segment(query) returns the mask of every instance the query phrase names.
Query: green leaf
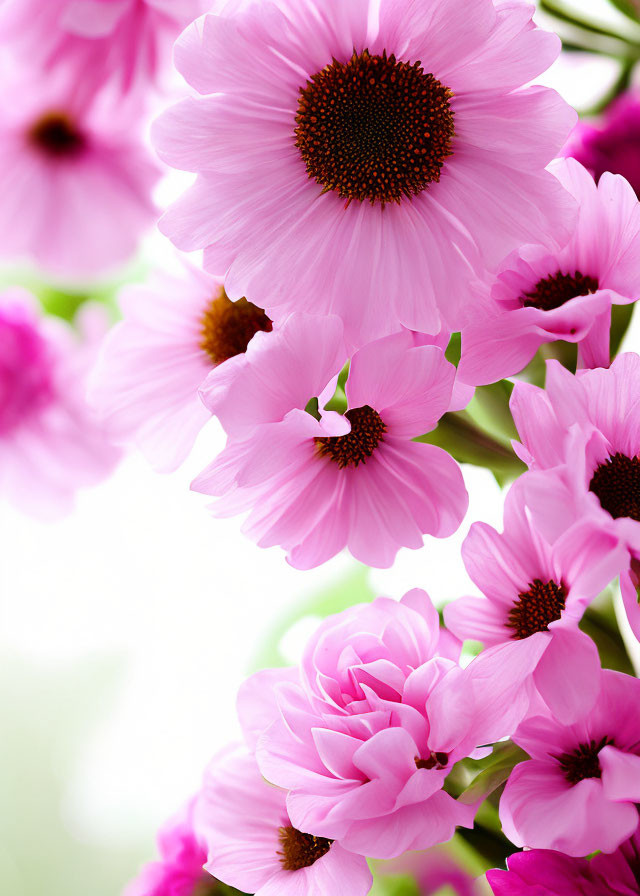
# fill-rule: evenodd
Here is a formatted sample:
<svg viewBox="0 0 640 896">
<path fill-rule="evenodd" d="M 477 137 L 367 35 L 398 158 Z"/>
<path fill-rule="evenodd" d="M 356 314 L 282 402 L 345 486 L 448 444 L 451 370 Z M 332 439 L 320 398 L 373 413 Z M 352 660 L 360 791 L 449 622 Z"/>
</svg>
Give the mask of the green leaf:
<svg viewBox="0 0 640 896">
<path fill-rule="evenodd" d="M 635 22 L 640 22 L 640 3 L 634 2 L 634 0 L 610 0 L 613 6 L 629 18 Z"/>
<path fill-rule="evenodd" d="M 612 308 L 612 315 L 610 345 L 611 356 L 613 359 L 620 349 L 621 344 L 630 324 L 633 315 L 634 303 L 623 305 L 614 305 Z"/>
<path fill-rule="evenodd" d="M 557 3 L 556 0 L 539 0 L 539 8 L 563 22 L 590 33 L 628 43 L 637 47 L 637 42 L 630 41 L 623 35 L 589 19 L 585 19 L 568 9 L 561 3 Z M 629 0 L 613 0 L 616 6 L 618 2 L 629 6 Z"/>
<path fill-rule="evenodd" d="M 483 762 L 489 762 L 486 766 L 461 793 L 458 797 L 459 802 L 469 805 L 472 805 L 483 800 L 505 782 L 508 778 L 515 765 L 529 758 L 527 754 L 519 747 L 510 741 L 495 746 L 491 755 Z"/>
</svg>

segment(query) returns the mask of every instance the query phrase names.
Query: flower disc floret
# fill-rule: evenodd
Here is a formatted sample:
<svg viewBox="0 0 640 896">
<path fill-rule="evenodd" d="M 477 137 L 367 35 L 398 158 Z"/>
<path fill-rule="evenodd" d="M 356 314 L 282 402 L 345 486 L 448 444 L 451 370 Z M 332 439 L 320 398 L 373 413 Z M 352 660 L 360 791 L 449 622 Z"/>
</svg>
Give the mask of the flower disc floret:
<svg viewBox="0 0 640 896">
<path fill-rule="evenodd" d="M 574 298 L 595 293 L 599 289 L 598 279 L 584 274 L 578 271 L 573 274 L 565 274 L 559 271 L 555 274 L 544 278 L 536 284 L 535 289 L 524 294 L 522 301 L 523 307 L 533 307 L 543 311 L 548 311 L 559 308 L 567 302 Z"/>
<path fill-rule="evenodd" d="M 589 485 L 589 490 L 597 496 L 603 508 L 615 518 L 627 517 L 640 522 L 640 458 L 636 456 L 631 458 L 617 451 L 595 469 Z"/>
<path fill-rule="evenodd" d="M 245 352 L 250 341 L 258 331 L 271 332 L 272 323 L 263 310 L 254 305 L 244 297 L 232 303 L 222 286 L 203 313 L 201 328 L 202 336 L 201 347 L 211 361 L 216 365 Z"/>
</svg>

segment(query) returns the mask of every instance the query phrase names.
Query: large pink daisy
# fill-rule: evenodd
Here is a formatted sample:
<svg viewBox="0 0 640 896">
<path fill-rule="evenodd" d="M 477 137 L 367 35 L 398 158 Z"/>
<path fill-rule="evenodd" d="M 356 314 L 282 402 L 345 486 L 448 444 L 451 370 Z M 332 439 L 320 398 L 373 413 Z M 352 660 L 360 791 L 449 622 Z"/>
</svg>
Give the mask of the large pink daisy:
<svg viewBox="0 0 640 896">
<path fill-rule="evenodd" d="M 176 44 L 176 64 L 186 79 L 204 97 L 190 98 L 164 114 L 154 127 L 157 150 L 170 165 L 200 174 L 195 184 L 164 217 L 160 227 L 181 249 L 205 249 L 205 266 L 214 273 L 228 272 L 227 287 L 232 297 L 245 295 L 277 320 L 293 308 L 340 315 L 349 341 L 358 345 L 404 326 L 433 334 L 456 318 L 472 266 L 497 264 L 510 250 L 552 227 L 567 237 L 575 203 L 545 169 L 562 144 L 576 116 L 555 92 L 541 87 L 521 87 L 548 67 L 559 51 L 559 39 L 532 26 L 530 6 L 485 0 L 397 0 L 272 0 L 236 5 L 234 14 L 206 17 L 193 24 Z"/>
</svg>

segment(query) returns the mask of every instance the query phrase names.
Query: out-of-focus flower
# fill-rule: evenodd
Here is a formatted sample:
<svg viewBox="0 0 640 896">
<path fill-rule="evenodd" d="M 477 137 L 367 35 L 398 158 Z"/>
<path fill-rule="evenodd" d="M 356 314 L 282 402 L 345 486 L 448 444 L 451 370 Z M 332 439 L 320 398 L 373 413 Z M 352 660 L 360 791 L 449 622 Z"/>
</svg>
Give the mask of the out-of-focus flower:
<svg viewBox="0 0 640 896">
<path fill-rule="evenodd" d="M 540 236 L 540 244 L 524 246 L 513 253 L 502 263 L 495 278 L 479 284 L 469 308 L 469 325 L 463 328 L 459 375 L 462 380 L 475 384 L 487 384 L 518 372 L 530 361 L 541 344 L 558 340 L 578 343 L 581 366 L 607 367 L 610 359 L 609 342 L 612 304 L 628 304 L 640 297 L 640 206 L 632 189 L 623 178 L 605 174 L 597 187 L 588 172 L 573 160 L 560 160 L 550 168 L 578 202 L 579 212 L 576 226 L 568 243 L 561 248 L 554 247 L 554 230 Z"/>
<path fill-rule="evenodd" d="M 589 861 L 548 850 L 531 850 L 513 854 L 508 861 L 508 871 L 492 870 L 486 874 L 495 896 L 637 896 L 640 892 L 640 838 L 637 831 L 628 841 L 624 843 L 612 854 L 599 854 Z"/>
<path fill-rule="evenodd" d="M 294 314 L 273 334 L 256 334 L 231 385 L 220 402 L 214 389 L 203 388 L 204 399 L 232 437 L 219 457 L 194 481 L 193 488 L 207 494 L 224 496 L 211 509 L 219 516 L 251 510 L 243 530 L 261 546 L 282 545 L 292 566 L 305 569 L 320 565 L 346 546 L 359 561 L 378 567 L 390 567 L 400 547 L 421 548 L 424 533 L 444 538 L 457 530 L 469 502 L 459 466 L 443 449 L 412 440 L 433 429 L 450 406 L 455 370 L 437 347 L 415 345 L 413 334 L 404 331 L 369 344 L 353 355 L 346 387 L 348 409 L 344 415 L 323 408 L 333 394 L 340 366 L 341 328 L 339 318 Z M 317 395 L 317 416 L 302 409 Z M 208 380 L 216 384 L 218 374 L 215 370 Z"/>
<path fill-rule="evenodd" d="M 558 538 L 577 520 L 590 519 L 600 528 L 603 540 L 615 536 L 628 552 L 623 569 L 640 559 L 640 405 L 638 398 L 640 383 L 640 357 L 632 352 L 617 357 L 610 368 L 580 371 L 574 376 L 553 360 L 547 363 L 546 390 L 522 382 L 516 383 L 510 405 L 522 443 L 513 443 L 517 453 L 533 472 L 525 474 L 523 487 L 537 527 L 550 541 Z M 640 637 L 640 609 L 636 598 L 626 600 L 630 623 Z"/>
<path fill-rule="evenodd" d="M 597 122 L 578 121 L 563 151 L 563 155 L 574 157 L 589 170 L 597 181 L 606 171 L 622 175 L 631 185 L 640 198 L 640 95 L 635 88 L 621 95 L 609 105 L 601 119 Z"/>
<path fill-rule="evenodd" d="M 488 524 L 474 522 L 462 547 L 462 557 L 468 573 L 486 597 L 464 597 L 446 606 L 444 612 L 446 624 L 461 639 L 476 639 L 484 642 L 488 650 L 500 655 L 505 675 L 520 664 L 520 652 L 524 641 L 534 639 L 544 644 L 544 650 L 534 672 L 534 684 L 552 712 L 563 720 L 571 720 L 590 708 L 599 691 L 600 663 L 595 644 L 577 627 L 586 607 L 618 573 L 625 561 L 625 553 L 614 534 L 609 535 L 591 521 L 578 521 L 554 542 L 548 543 L 535 528 L 526 507 L 521 481 L 516 481 L 506 498 L 504 512 L 504 531 L 501 535 Z"/>
<path fill-rule="evenodd" d="M 0 206 L 0 255 L 13 261 L 26 257 L 33 259 L 48 272 L 67 279 L 83 279 L 103 275 L 131 257 L 144 230 L 152 225 L 156 213 L 151 194 L 160 170 L 138 138 L 139 130 L 131 116 L 102 99 L 80 100 L 73 81 L 67 78 L 43 83 L 42 79 L 3 84 L 0 108 L 0 190 L 4 199 Z"/>
<path fill-rule="evenodd" d="M 97 346 L 90 335 L 82 345 L 61 321 L 38 319 L 35 300 L 21 290 L 13 289 L 0 294 L 0 494 L 28 512 L 45 517 L 55 516 L 71 509 L 76 489 L 96 484 L 110 474 L 120 455 L 111 445 L 102 427 L 98 425 L 84 398 L 87 372 L 94 359 Z M 78 324 L 91 324 L 92 309 L 87 309 Z"/>
<path fill-rule="evenodd" d="M 185 459 L 200 429 L 211 418 L 197 391 L 211 370 L 241 355 L 256 332 L 271 329 L 271 322 L 262 311 L 243 299 L 233 303 L 227 297 L 221 281 L 185 264 L 183 276 L 158 274 L 147 284 L 126 286 L 119 297 L 124 319 L 114 327 L 105 340 L 99 358 L 90 378 L 89 398 L 115 441 L 137 444 L 153 465 L 160 471 L 172 471 Z"/>
<path fill-rule="evenodd" d="M 0 7 L 0 40 L 12 50 L 18 64 L 31 67 L 38 64 L 48 74 L 60 67 L 69 68 L 78 82 L 79 91 L 92 90 L 112 81 L 120 91 L 125 92 L 136 86 L 148 88 L 150 82 L 155 84 L 170 65 L 172 44 L 181 31 L 210 5 L 204 0 L 44 0 L 6 0 Z"/>
<path fill-rule="evenodd" d="M 160 228 L 182 249 L 204 249 L 205 267 L 214 273 L 228 271 L 227 286 L 230 296 L 248 296 L 278 322 L 293 309 L 340 315 L 351 348 L 404 327 L 433 334 L 446 324 L 454 329 L 472 268 L 497 264 L 511 249 L 552 228 L 556 235 L 568 237 L 576 204 L 545 169 L 559 149 L 576 115 L 555 92 L 539 86 L 521 88 L 550 65 L 561 47 L 557 37 L 533 27 L 531 7 L 475 0 L 471 14 L 467 0 L 443 0 L 425 5 L 406 0 L 322 0 L 242 3 L 234 15 L 208 16 L 190 26 L 176 44 L 176 64 L 186 79 L 203 97 L 189 99 L 165 113 L 155 125 L 155 142 L 161 157 L 174 167 L 199 173 L 198 181 L 163 217 Z"/>
<path fill-rule="evenodd" d="M 513 677 L 508 678 L 491 658 L 478 657 L 464 670 L 456 664 L 460 644 L 449 633 L 441 631 L 437 614 L 426 593 L 414 589 L 399 602 L 382 598 L 326 619 L 305 649 L 299 681 L 291 670 L 269 670 L 253 676 L 239 691 L 239 715 L 249 741 L 256 746 L 259 766 L 266 779 L 291 791 L 286 802 L 292 824 L 321 836 L 338 839 L 345 848 L 374 858 L 391 858 L 450 839 L 457 825 L 472 826 L 476 807 L 454 799 L 442 788 L 445 779 L 458 759 L 477 755 L 476 748 L 493 742 L 516 728 L 530 704 L 522 683 L 537 658 L 535 645 Z"/>
<path fill-rule="evenodd" d="M 593 707 L 570 725 L 555 719 L 538 716 L 524 721 L 512 739 L 533 758 L 516 766 L 508 779 L 500 804 L 500 816 L 504 832 L 518 846 L 555 849 L 574 856 L 585 856 L 597 850 L 609 853 L 615 851 L 638 828 L 638 810 L 635 804 L 640 800 L 640 718 L 634 710 L 640 698 L 640 679 L 605 669 L 601 674 L 600 693 Z M 556 687 L 562 688 L 563 682 L 559 680 Z"/>
<path fill-rule="evenodd" d="M 207 870 L 223 881 L 257 896 L 322 896 L 343 893 L 353 896 L 366 896 L 372 886 L 372 877 L 365 858 L 348 852 L 337 842 L 301 831 L 292 825 L 286 806 L 286 792 L 264 782 L 252 755 L 243 750 L 230 751 L 214 760 L 207 772 L 197 808 L 197 824 L 208 847 Z"/>
</svg>

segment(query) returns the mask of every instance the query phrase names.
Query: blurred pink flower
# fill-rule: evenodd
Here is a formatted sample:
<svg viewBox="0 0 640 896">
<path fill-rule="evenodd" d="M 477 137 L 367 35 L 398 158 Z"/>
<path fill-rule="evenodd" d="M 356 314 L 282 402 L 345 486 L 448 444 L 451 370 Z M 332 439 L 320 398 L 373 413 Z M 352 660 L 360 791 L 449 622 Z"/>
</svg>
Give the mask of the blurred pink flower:
<svg viewBox="0 0 640 896">
<path fill-rule="evenodd" d="M 264 781 L 252 756 L 244 750 L 226 753 L 214 760 L 207 772 L 197 808 L 197 824 L 208 846 L 207 870 L 222 881 L 256 896 L 324 896 L 341 893 L 351 896 L 366 896 L 372 886 L 372 877 L 365 858 L 346 852 L 339 843 L 298 830 L 292 824 L 286 809 L 286 793 Z"/>
<path fill-rule="evenodd" d="M 37 516 L 52 517 L 70 510 L 77 489 L 95 484 L 105 478 L 115 466 L 119 456 L 94 418 L 84 399 L 86 376 L 98 348 L 90 334 L 83 343 L 77 341 L 69 328 L 60 321 L 39 319 L 35 300 L 21 290 L 11 289 L 0 295 L 0 496 L 7 498 L 22 509 Z M 80 318 L 80 326 L 96 328 L 90 319 L 92 312 L 88 309 Z"/>
<path fill-rule="evenodd" d="M 287 806 L 293 825 L 321 836 L 338 839 L 345 848 L 374 858 L 392 858 L 412 849 L 424 849 L 451 838 L 457 825 L 471 827 L 477 806 L 454 800 L 442 787 L 445 779 L 458 759 L 487 754 L 476 749 L 513 731 L 530 705 L 522 683 L 537 658 L 535 646 L 510 679 L 491 658 L 478 657 L 464 671 L 456 664 L 460 645 L 448 632 L 440 630 L 437 613 L 425 592 L 415 589 L 398 602 L 384 598 L 351 608 L 324 621 L 305 649 L 299 679 L 295 670 L 268 670 L 252 677 L 239 692 L 239 716 L 249 743 L 257 749 L 258 764 L 266 779 L 288 790 Z"/>
<path fill-rule="evenodd" d="M 14 262 L 25 257 L 33 259 L 49 273 L 67 279 L 84 279 L 106 274 L 131 257 L 144 230 L 152 225 L 156 212 L 151 194 L 160 170 L 138 137 L 133 117 L 101 100 L 80 101 L 72 80 L 35 81 L 3 84 L 0 108 L 0 190 L 4 199 L 0 206 L 0 254 Z"/>
<path fill-rule="evenodd" d="M 231 436 L 223 453 L 193 482 L 193 488 L 207 494 L 225 496 L 211 507 L 216 515 L 225 516 L 251 510 L 243 530 L 261 546 L 282 545 L 292 566 L 304 569 L 320 565 L 346 546 L 357 559 L 372 566 L 389 567 L 400 547 L 421 548 L 424 533 L 443 538 L 457 531 L 469 502 L 459 466 L 443 449 L 412 440 L 434 428 L 451 403 L 455 369 L 436 346 L 416 346 L 413 335 L 406 330 L 365 346 L 353 356 L 345 391 L 349 409 L 345 415 L 323 409 L 335 389 L 337 375 L 345 357 L 339 318 L 294 314 L 273 334 L 257 334 L 234 374 L 234 382 L 219 401 L 217 388 L 218 372 L 214 370 L 203 390 L 205 401 Z M 303 410 L 314 396 L 319 396 L 317 417 Z"/>
<path fill-rule="evenodd" d="M 121 291 L 120 302 L 124 317 L 108 334 L 90 379 L 89 398 L 115 441 L 137 444 L 155 468 L 164 472 L 175 469 L 185 459 L 199 431 L 211 416 L 199 397 L 198 390 L 213 367 L 227 367 L 229 360 L 241 356 L 256 331 L 271 330 L 271 323 L 263 312 L 243 299 L 233 304 L 226 296 L 221 281 L 185 264 L 182 275 L 157 274 L 145 285 L 128 285 Z"/>
<path fill-rule="evenodd" d="M 597 188 L 588 172 L 573 160 L 560 160 L 549 168 L 578 202 L 579 212 L 576 226 L 568 243 L 558 250 L 553 229 L 546 234 L 539 234 L 541 244 L 524 246 L 513 253 L 501 264 L 496 279 L 478 284 L 477 292 L 469 306 L 469 324 L 462 330 L 462 352 L 459 373 L 461 380 L 475 384 L 487 384 L 519 372 L 532 358 L 540 345 L 557 340 L 578 343 L 580 363 L 585 367 L 608 367 L 610 358 L 609 342 L 612 304 L 628 304 L 640 297 L 640 206 L 632 189 L 624 179 L 605 173 Z"/>
<path fill-rule="evenodd" d="M 227 288 L 232 297 L 244 295 L 264 308 L 277 323 L 293 309 L 341 316 L 350 349 L 404 327 L 433 334 L 457 320 L 472 269 L 497 264 L 510 250 L 552 227 L 556 235 L 568 237 L 576 204 L 544 168 L 559 150 L 576 116 L 555 92 L 539 86 L 521 88 L 549 66 L 561 49 L 557 37 L 533 27 L 530 6 L 475 0 L 470 14 L 468 0 L 439 0 L 426 6 L 407 0 L 327 0 L 236 3 L 233 15 L 208 16 L 192 25 L 176 43 L 176 66 L 202 97 L 190 98 L 166 112 L 155 124 L 155 144 L 162 158 L 175 167 L 200 174 L 196 182 L 161 220 L 161 229 L 183 250 L 204 249 L 205 267 L 215 274 L 228 271 Z"/>
<path fill-rule="evenodd" d="M 446 626 L 461 639 L 474 639 L 484 642 L 489 651 L 500 656 L 505 676 L 519 665 L 523 641 L 536 639 L 544 648 L 533 675 L 534 683 L 550 710 L 561 719 L 571 720 L 591 708 L 599 690 L 600 662 L 595 644 L 577 626 L 587 606 L 615 577 L 625 561 L 625 552 L 613 534 L 608 534 L 590 520 L 578 521 L 554 542 L 548 543 L 533 524 L 524 499 L 523 482 L 518 480 L 506 496 L 504 511 L 504 530 L 501 534 L 485 523 L 474 522 L 462 546 L 462 556 L 467 572 L 485 597 L 462 597 L 444 608 Z"/>
<path fill-rule="evenodd" d="M 112 81 L 123 93 L 135 86 L 148 87 L 148 82 L 155 82 L 171 64 L 172 44 L 183 29 L 210 5 L 206 0 L 43 0 L 6 0 L 0 7 L 0 40 L 11 48 L 18 64 L 32 68 L 36 63 L 49 73 L 60 67 L 71 69 L 80 91 L 93 90 Z"/>
<path fill-rule="evenodd" d="M 508 861 L 508 871 L 494 870 L 487 872 L 487 878 L 495 896 L 637 896 L 640 892 L 640 838 L 637 832 L 612 854 L 599 854 L 590 861 L 547 850 L 531 850 L 513 854 Z"/>
<path fill-rule="evenodd" d="M 601 673 L 600 693 L 594 706 L 570 725 L 554 719 L 539 716 L 526 720 L 512 737 L 532 758 L 517 765 L 510 775 L 500 802 L 500 817 L 504 833 L 518 846 L 555 849 L 574 856 L 585 856 L 597 850 L 609 853 L 614 851 L 638 828 L 638 810 L 636 805 L 640 800 L 640 718 L 634 710 L 640 698 L 640 680 L 622 673 L 605 670 Z M 559 679 L 556 687 L 563 688 L 563 681 Z"/>
</svg>

